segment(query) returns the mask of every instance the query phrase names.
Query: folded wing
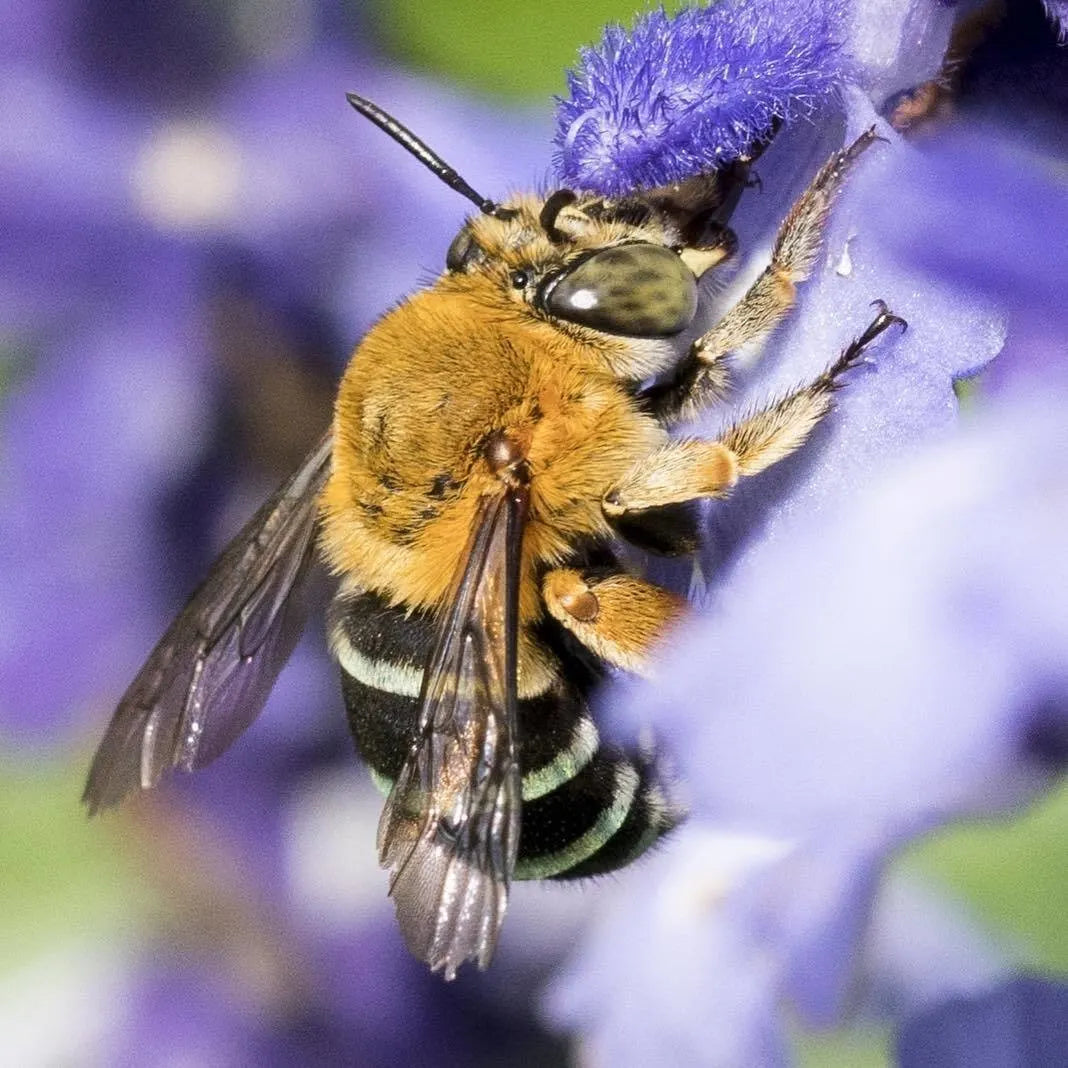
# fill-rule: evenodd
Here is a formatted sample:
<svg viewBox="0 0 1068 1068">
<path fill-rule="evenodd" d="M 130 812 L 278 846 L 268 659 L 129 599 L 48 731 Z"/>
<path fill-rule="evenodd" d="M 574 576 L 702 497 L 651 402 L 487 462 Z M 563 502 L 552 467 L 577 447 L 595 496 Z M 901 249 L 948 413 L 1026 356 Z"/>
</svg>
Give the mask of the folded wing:
<svg viewBox="0 0 1068 1068">
<path fill-rule="evenodd" d="M 516 671 L 519 567 L 526 489 L 502 486 L 500 493 L 483 498 L 469 543 L 454 583 L 451 601 L 439 624 L 435 644 L 423 682 L 417 731 L 411 750 L 386 803 L 379 825 L 378 842 L 381 864 L 392 871 L 391 888 L 401 930 L 412 952 L 451 979 L 462 962 L 472 958 L 484 969 L 492 957 L 505 911 L 518 845 L 521 792 L 516 739 Z"/>
<path fill-rule="evenodd" d="M 262 708 L 303 629 L 307 613 L 303 593 L 314 552 L 318 496 L 329 474 L 332 439 L 329 432 L 276 494 L 267 501 L 226 548 L 179 616 L 175 619 L 121 699 L 92 762 L 82 800 L 91 812 L 116 804 L 131 791 L 154 787 L 169 767 L 189 771 L 217 758 L 250 724 Z"/>
</svg>

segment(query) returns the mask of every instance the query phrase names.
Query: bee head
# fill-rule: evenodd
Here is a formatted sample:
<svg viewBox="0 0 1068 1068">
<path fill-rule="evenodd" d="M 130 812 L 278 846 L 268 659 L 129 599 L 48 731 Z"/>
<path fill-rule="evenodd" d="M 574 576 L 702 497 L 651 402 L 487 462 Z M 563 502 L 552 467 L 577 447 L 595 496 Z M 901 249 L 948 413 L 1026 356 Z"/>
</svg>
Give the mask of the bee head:
<svg viewBox="0 0 1068 1068">
<path fill-rule="evenodd" d="M 632 212 L 623 218 L 590 210 L 602 203 L 561 188 L 543 199 L 527 197 L 509 203 L 507 218 L 482 215 L 469 219 L 449 247 L 446 264 L 451 274 L 492 273 L 535 313 L 553 322 L 566 322 L 612 335 L 640 338 L 671 337 L 688 328 L 697 312 L 698 276 L 682 254 L 669 221 L 651 210 L 639 218 Z"/>
<path fill-rule="evenodd" d="M 629 198 L 624 205 L 609 205 L 600 197 L 581 197 L 571 189 L 558 189 L 539 202 L 530 197 L 514 205 L 501 205 L 481 195 L 413 133 L 372 102 L 351 93 L 346 96 L 352 106 L 395 140 L 443 181 L 478 206 L 480 215 L 468 220 L 451 243 L 446 256 L 446 268 L 452 275 L 486 271 L 500 276 L 507 289 L 546 319 L 567 322 L 608 334 L 639 338 L 670 337 L 689 327 L 697 310 L 697 274 L 681 253 L 684 242 L 668 216 L 637 198 Z"/>
</svg>

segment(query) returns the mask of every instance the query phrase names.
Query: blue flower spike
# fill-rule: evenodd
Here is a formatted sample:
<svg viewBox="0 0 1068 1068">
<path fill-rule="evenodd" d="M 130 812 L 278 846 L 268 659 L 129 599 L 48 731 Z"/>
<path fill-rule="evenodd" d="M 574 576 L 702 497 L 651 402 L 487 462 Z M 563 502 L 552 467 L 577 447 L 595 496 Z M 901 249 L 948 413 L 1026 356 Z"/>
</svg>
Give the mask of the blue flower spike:
<svg viewBox="0 0 1068 1068">
<path fill-rule="evenodd" d="M 618 25 L 608 27 L 599 46 L 582 50 L 580 68 L 568 75 L 569 98 L 558 100 L 556 136 L 558 177 L 568 185 L 608 195 L 675 182 L 738 158 L 778 123 L 813 114 L 841 83 L 847 66 L 835 32 L 839 5 L 815 0 L 773 0 L 763 3 L 723 0 L 708 7 L 688 8 L 671 17 L 661 7 L 640 18 L 629 32 Z"/>
</svg>

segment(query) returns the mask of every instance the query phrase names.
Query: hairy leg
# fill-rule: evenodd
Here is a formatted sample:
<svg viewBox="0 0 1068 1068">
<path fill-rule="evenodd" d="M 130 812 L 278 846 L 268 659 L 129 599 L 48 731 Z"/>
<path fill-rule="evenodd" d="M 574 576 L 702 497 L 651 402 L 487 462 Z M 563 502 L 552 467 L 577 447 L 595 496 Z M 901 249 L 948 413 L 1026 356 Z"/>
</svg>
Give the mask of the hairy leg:
<svg viewBox="0 0 1068 1068">
<path fill-rule="evenodd" d="M 647 674 L 650 651 L 665 629 L 681 617 L 685 610 L 685 599 L 623 572 L 585 571 L 562 568 L 549 571 L 542 580 L 542 594 L 550 614 L 599 658 L 616 667 L 638 674 Z"/>
<path fill-rule="evenodd" d="M 671 424 L 690 419 L 723 395 L 728 381 L 725 358 L 735 349 L 763 338 L 783 319 L 795 302 L 797 284 L 807 279 L 820 251 L 824 229 L 835 199 L 857 158 L 878 138 L 872 127 L 846 148 L 833 154 L 794 204 L 779 229 L 769 264 L 738 302 L 707 332 L 694 342 L 677 378 L 665 388 L 656 389 L 647 394 L 651 409 L 664 423 Z"/>
<path fill-rule="evenodd" d="M 881 302 L 877 302 L 879 313 L 865 331 L 815 380 L 729 428 L 719 440 L 681 439 L 670 442 L 633 466 L 623 478 L 605 494 L 601 505 L 608 520 L 618 525 L 630 512 L 643 512 L 705 497 L 726 496 L 739 477 L 756 474 L 795 451 L 804 443 L 815 426 L 831 409 L 834 392 L 842 386 L 842 376 L 860 360 L 867 346 L 893 324 L 906 325 Z"/>
</svg>

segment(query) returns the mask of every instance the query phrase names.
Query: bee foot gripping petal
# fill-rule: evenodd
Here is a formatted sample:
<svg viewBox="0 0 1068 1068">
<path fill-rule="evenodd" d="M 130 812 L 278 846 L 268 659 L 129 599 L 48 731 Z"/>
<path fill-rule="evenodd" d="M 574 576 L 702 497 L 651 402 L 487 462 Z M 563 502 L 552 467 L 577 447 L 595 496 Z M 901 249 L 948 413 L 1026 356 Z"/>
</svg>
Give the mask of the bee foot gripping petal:
<svg viewBox="0 0 1068 1068">
<path fill-rule="evenodd" d="M 816 0 L 721 0 L 713 5 L 686 9 L 671 17 L 661 8 L 639 18 L 631 31 L 611 25 L 598 46 L 582 50 L 580 67 L 568 75 L 569 98 L 557 101 L 556 172 L 565 185 L 606 195 L 617 195 L 672 183 L 721 166 L 744 155 L 754 142 L 768 135 L 777 123 L 810 113 L 844 82 L 848 64 L 838 42 L 841 3 Z"/>
</svg>

